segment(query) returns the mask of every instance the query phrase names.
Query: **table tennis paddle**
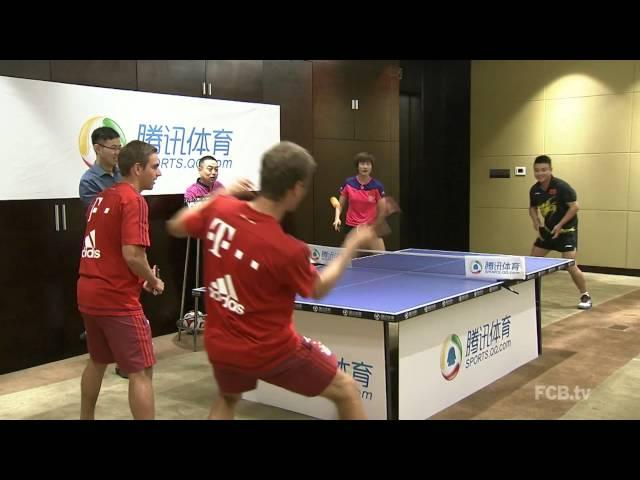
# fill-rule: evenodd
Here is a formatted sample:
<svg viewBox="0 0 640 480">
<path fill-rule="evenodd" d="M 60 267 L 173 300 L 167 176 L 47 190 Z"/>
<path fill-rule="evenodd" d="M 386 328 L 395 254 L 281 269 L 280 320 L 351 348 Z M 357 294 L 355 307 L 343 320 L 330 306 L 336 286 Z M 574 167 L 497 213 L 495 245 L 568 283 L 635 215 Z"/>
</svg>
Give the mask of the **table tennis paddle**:
<svg viewBox="0 0 640 480">
<path fill-rule="evenodd" d="M 389 235 L 392 231 L 387 219 L 391 216 L 391 215 L 402 212 L 398 204 L 393 197 L 387 196 L 380 200 L 383 204 L 383 210 L 381 215 L 377 219 L 373 227 L 375 232 L 378 237 L 383 237 Z"/>
<path fill-rule="evenodd" d="M 156 265 L 154 265 L 153 268 L 154 275 L 158 278 L 160 278 L 159 274 L 160 270 L 158 266 Z M 154 295 L 158 295 L 158 293 L 156 289 L 153 289 L 153 293 Z"/>
<path fill-rule="evenodd" d="M 548 241 L 552 239 L 552 235 L 550 230 L 545 226 L 540 226 L 539 229 L 539 238 L 544 241 Z"/>
</svg>

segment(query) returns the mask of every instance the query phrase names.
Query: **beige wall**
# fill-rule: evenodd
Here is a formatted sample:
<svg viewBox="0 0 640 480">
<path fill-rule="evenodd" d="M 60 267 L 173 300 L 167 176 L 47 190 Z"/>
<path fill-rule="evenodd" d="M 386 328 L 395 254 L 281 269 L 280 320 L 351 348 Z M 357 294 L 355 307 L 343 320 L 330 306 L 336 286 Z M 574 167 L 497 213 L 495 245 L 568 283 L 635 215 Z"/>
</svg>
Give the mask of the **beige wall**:
<svg viewBox="0 0 640 480">
<path fill-rule="evenodd" d="M 528 255 L 535 236 L 528 214 L 528 191 L 535 182 L 532 165 L 536 155 L 547 154 L 552 158 L 554 174 L 570 183 L 577 190 L 579 206 L 579 263 L 585 265 L 640 269 L 640 61 L 474 61 L 472 65 L 471 112 L 471 136 L 470 251 Z M 491 168 L 511 169 L 511 178 L 489 179 Z M 526 166 L 526 176 L 514 176 L 515 166 Z"/>
</svg>

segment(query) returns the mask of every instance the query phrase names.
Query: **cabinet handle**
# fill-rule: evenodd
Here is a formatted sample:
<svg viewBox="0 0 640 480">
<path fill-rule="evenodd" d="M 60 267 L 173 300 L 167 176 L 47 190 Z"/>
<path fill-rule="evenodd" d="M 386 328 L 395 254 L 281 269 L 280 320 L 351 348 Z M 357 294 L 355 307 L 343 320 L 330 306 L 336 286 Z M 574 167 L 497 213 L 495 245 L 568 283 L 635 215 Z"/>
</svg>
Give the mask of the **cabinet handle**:
<svg viewBox="0 0 640 480">
<path fill-rule="evenodd" d="M 212 84 L 210 83 L 208 83 L 208 93 L 210 97 L 212 94 Z"/>
<path fill-rule="evenodd" d="M 202 82 L 202 94 L 205 95 L 206 95 L 206 87 L 205 82 Z"/>
<path fill-rule="evenodd" d="M 55 206 L 55 223 L 56 231 L 60 231 L 59 228 L 59 207 L 57 203 Z"/>
<path fill-rule="evenodd" d="M 66 219 L 66 204 L 62 204 L 62 218 L 63 230 L 65 231 L 67 230 Z"/>
<path fill-rule="evenodd" d="M 355 102 L 355 109 L 358 110 L 359 110 L 359 100 L 356 99 Z"/>
<path fill-rule="evenodd" d="M 351 106 L 352 110 L 355 110 L 355 100 L 352 99 L 352 103 Z"/>
</svg>

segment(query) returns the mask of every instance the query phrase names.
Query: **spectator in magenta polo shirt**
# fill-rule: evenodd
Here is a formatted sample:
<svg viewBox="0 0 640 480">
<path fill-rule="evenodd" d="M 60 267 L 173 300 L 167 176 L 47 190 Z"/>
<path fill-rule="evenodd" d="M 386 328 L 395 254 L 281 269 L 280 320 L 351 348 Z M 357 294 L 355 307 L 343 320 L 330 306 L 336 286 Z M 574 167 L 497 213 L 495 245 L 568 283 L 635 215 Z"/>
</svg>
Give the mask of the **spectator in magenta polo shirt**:
<svg viewBox="0 0 640 480">
<path fill-rule="evenodd" d="M 188 187 L 185 193 L 184 198 L 186 204 L 190 204 L 210 195 L 214 191 L 225 187 L 223 184 L 217 180 L 219 171 L 219 165 L 217 160 L 211 155 L 206 155 L 199 159 L 198 164 L 198 169 L 199 177 L 194 184 Z"/>
<path fill-rule="evenodd" d="M 375 159 L 371 153 L 361 152 L 354 157 L 354 164 L 357 170 L 357 175 L 346 179 L 340 190 L 339 207 L 335 209 L 335 216 L 333 224 L 335 230 L 340 232 L 342 223 L 340 217 L 347 203 L 348 207 L 346 215 L 344 230 L 346 236 L 353 228 L 357 228 L 362 225 L 373 225 L 381 212 L 384 203 L 379 201 L 385 196 L 383 184 L 371 176 Z M 374 250 L 385 250 L 384 240 L 378 237 L 372 240 L 371 244 L 363 247 Z"/>
</svg>

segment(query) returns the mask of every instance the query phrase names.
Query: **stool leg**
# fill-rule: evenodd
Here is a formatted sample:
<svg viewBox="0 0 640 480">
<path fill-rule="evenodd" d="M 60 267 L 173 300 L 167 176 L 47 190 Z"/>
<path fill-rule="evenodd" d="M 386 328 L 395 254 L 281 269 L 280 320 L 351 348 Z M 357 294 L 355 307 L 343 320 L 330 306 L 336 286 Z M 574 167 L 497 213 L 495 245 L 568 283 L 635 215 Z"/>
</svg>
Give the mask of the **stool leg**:
<svg viewBox="0 0 640 480">
<path fill-rule="evenodd" d="M 196 344 L 197 340 L 197 334 L 198 316 L 199 318 L 198 311 L 198 302 L 199 298 L 197 297 L 196 296 L 194 300 L 195 304 L 195 311 L 193 331 L 193 351 L 195 352 L 197 348 Z"/>
<path fill-rule="evenodd" d="M 185 258 L 183 278 L 182 291 L 181 300 L 180 315 L 178 321 L 182 321 L 184 317 L 184 310 L 186 287 L 186 283 L 189 257 L 190 243 L 191 238 L 187 237 L 186 253 Z M 181 337 L 181 329 L 179 328 L 178 340 L 180 341 Z"/>
<path fill-rule="evenodd" d="M 195 276 L 195 280 L 194 285 L 199 288 L 200 254 L 200 241 L 199 237 L 196 241 L 196 255 Z M 198 322 L 198 297 L 195 297 L 195 306 L 194 304 L 195 312 L 195 320 L 193 333 L 194 353 L 198 347 L 196 347 L 198 328 L 197 330 Z"/>
</svg>

